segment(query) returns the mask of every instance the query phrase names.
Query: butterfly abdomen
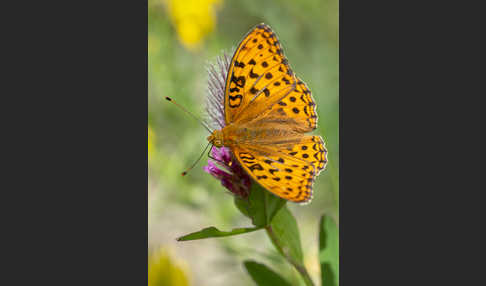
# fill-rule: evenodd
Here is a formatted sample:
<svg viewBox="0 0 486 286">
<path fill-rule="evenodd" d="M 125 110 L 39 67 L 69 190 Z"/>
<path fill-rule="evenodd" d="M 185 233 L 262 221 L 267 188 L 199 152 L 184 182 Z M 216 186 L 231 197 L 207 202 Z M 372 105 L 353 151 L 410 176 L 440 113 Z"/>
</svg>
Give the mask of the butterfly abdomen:
<svg viewBox="0 0 486 286">
<path fill-rule="evenodd" d="M 276 145 L 286 143 L 298 143 L 303 135 L 288 128 L 285 128 L 284 125 L 276 125 L 269 124 L 261 126 L 257 125 L 252 126 L 248 125 L 236 126 L 232 125 L 226 126 L 223 130 L 225 146 L 230 147 L 236 145 L 245 145 L 249 144 L 254 145 Z"/>
</svg>

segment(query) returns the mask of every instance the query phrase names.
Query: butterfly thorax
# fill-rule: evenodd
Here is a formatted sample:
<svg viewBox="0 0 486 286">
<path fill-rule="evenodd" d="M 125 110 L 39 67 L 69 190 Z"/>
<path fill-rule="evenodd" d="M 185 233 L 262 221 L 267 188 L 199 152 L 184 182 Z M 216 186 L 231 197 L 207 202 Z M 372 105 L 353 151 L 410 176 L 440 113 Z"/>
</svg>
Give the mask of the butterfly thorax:
<svg viewBox="0 0 486 286">
<path fill-rule="evenodd" d="M 207 137 L 207 139 L 210 143 L 219 148 L 223 146 L 224 146 L 224 139 L 222 130 L 215 130 L 211 135 Z"/>
</svg>

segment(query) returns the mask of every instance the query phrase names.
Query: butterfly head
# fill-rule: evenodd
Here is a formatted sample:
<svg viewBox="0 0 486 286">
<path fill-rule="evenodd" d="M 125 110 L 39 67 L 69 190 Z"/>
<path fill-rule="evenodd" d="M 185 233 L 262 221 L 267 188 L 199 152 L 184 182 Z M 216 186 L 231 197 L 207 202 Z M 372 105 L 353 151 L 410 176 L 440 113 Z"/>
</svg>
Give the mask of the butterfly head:
<svg viewBox="0 0 486 286">
<path fill-rule="evenodd" d="M 216 147 L 219 148 L 223 146 L 223 132 L 220 130 L 215 130 L 211 135 L 207 137 L 207 140 Z"/>
</svg>

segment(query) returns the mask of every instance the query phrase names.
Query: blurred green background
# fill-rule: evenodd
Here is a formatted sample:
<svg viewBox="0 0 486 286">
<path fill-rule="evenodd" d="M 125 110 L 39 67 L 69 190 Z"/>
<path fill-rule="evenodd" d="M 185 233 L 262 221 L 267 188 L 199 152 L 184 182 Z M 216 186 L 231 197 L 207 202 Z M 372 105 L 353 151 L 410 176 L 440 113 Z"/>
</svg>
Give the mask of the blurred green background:
<svg viewBox="0 0 486 286">
<path fill-rule="evenodd" d="M 181 173 L 196 160 L 207 143 L 208 132 L 200 125 L 173 105 L 164 100 L 165 95 L 171 97 L 200 117 L 204 117 L 204 105 L 207 94 L 207 64 L 214 61 L 223 51 L 230 52 L 250 29 L 261 22 L 268 24 L 277 35 L 293 70 L 309 87 L 317 104 L 318 128 L 314 133 L 322 135 L 329 151 L 328 165 L 314 184 L 314 198 L 311 204 L 303 206 L 289 203 L 289 207 L 296 217 L 299 225 L 306 265 L 315 282 L 319 282 L 318 241 L 318 225 L 321 214 L 331 215 L 338 224 L 339 133 L 338 82 L 338 0 L 288 0 L 274 1 L 252 0 L 238 1 L 216 0 L 148 0 L 148 109 L 149 187 L 148 191 L 149 249 L 149 285 L 232 285 L 255 285 L 242 267 L 243 259 L 251 258 L 265 263 L 284 276 L 295 285 L 301 284 L 294 270 L 278 256 L 264 232 L 256 232 L 234 237 L 186 242 L 175 242 L 177 237 L 212 225 L 224 230 L 252 225 L 234 206 L 232 198 L 218 181 L 202 170 L 207 160 L 206 156 L 187 176 L 182 177 Z M 162 267 L 163 263 L 170 263 L 171 267 Z M 163 273 L 153 269 L 165 269 Z"/>
</svg>

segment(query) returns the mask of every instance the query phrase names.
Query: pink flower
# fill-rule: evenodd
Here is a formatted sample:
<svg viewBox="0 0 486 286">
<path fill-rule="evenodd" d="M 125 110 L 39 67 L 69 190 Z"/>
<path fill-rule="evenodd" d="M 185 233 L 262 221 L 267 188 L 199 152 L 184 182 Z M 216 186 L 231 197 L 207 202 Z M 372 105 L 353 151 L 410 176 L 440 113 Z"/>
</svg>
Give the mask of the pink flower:
<svg viewBox="0 0 486 286">
<path fill-rule="evenodd" d="M 208 165 L 204 166 L 204 170 L 217 179 L 221 181 L 222 185 L 232 193 L 243 198 L 247 198 L 248 196 L 251 185 L 251 179 L 245 172 L 231 153 L 228 148 L 224 147 L 219 148 L 213 147 L 211 155 L 217 161 L 208 160 Z"/>
<path fill-rule="evenodd" d="M 219 148 L 213 147 L 210 155 L 216 160 L 208 159 L 208 165 L 203 167 L 203 169 L 217 179 L 221 181 L 222 185 L 235 195 L 247 199 L 251 185 L 251 180 L 228 148 L 224 147 Z M 225 126 L 224 111 L 224 91 L 227 73 L 230 65 L 231 57 L 225 53 L 218 58 L 215 64 L 209 64 L 208 71 L 209 75 L 208 86 L 208 95 L 206 103 L 206 108 L 208 116 L 206 124 L 214 129 L 221 129 Z"/>
</svg>

